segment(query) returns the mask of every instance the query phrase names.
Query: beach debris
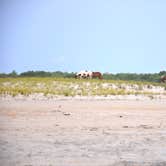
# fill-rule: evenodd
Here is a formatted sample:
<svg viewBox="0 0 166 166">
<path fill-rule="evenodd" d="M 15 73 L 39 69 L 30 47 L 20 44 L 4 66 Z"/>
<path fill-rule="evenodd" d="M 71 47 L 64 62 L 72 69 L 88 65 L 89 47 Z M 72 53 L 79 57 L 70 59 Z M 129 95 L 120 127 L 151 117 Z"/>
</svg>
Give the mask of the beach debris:
<svg viewBox="0 0 166 166">
<path fill-rule="evenodd" d="M 139 125 L 138 128 L 150 129 L 154 129 L 153 128 L 152 126 L 144 125 Z"/>
<path fill-rule="evenodd" d="M 99 129 L 96 127 L 92 127 L 88 130 L 93 131 L 97 131 Z"/>
<path fill-rule="evenodd" d="M 68 116 L 70 116 L 72 114 L 64 112 L 63 111 L 63 115 Z"/>
</svg>

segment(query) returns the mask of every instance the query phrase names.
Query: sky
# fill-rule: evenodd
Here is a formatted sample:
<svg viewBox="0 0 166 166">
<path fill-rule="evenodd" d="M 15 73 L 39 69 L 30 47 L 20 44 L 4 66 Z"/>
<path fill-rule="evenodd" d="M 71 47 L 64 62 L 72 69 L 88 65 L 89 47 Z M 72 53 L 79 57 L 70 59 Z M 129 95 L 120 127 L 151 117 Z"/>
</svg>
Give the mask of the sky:
<svg viewBox="0 0 166 166">
<path fill-rule="evenodd" d="M 0 73 L 8 73 L 14 70 L 19 73 L 31 70 L 76 72 L 82 70 L 87 70 L 114 73 L 156 73 L 166 69 L 166 0 L 27 0 L 0 0 Z"/>
</svg>

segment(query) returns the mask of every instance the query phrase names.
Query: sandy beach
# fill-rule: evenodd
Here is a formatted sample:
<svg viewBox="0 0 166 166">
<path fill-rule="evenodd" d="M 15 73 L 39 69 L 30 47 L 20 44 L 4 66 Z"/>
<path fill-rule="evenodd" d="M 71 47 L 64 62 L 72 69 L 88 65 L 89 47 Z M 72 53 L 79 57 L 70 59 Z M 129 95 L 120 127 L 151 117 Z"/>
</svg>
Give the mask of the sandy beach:
<svg viewBox="0 0 166 166">
<path fill-rule="evenodd" d="M 9 100 L 0 100 L 0 165 L 5 166 L 166 166 L 166 100 L 117 100 L 91 100 L 87 99 L 81 100 L 76 99 L 62 100 L 19 100 L 9 98 Z"/>
</svg>

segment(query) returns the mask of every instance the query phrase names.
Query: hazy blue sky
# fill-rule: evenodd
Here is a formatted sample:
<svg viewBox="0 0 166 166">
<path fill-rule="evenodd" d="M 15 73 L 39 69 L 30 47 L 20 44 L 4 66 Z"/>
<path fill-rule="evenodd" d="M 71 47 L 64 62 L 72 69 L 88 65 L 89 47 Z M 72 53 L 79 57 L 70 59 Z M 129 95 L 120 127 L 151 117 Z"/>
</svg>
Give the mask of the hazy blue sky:
<svg viewBox="0 0 166 166">
<path fill-rule="evenodd" d="M 0 0 L 0 10 L 1 18 L 0 34 L 1 38 L 0 43 L 0 72 L 10 72 L 13 70 L 20 72 L 31 70 L 58 71 L 78 71 L 84 69 L 95 71 L 118 73 L 119 72 L 136 72 L 140 73 L 155 72 L 166 70 L 166 0 Z"/>
</svg>

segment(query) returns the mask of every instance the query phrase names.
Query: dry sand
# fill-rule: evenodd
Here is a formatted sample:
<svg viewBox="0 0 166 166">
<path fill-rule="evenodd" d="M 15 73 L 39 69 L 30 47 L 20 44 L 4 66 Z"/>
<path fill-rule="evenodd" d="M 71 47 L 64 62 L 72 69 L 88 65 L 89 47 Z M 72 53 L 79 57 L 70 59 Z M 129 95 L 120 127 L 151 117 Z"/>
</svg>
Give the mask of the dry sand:
<svg viewBox="0 0 166 166">
<path fill-rule="evenodd" d="M 128 101 L 96 100 L 48 100 L 43 101 L 37 100 L 19 100 L 12 99 L 8 100 L 0 100 L 0 165 L 3 166 L 151 166 L 166 166 L 166 101 L 154 101 L 156 100 L 138 101 L 134 100 Z"/>
</svg>

